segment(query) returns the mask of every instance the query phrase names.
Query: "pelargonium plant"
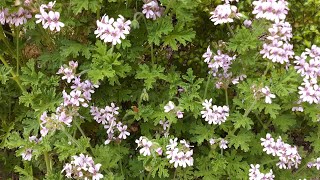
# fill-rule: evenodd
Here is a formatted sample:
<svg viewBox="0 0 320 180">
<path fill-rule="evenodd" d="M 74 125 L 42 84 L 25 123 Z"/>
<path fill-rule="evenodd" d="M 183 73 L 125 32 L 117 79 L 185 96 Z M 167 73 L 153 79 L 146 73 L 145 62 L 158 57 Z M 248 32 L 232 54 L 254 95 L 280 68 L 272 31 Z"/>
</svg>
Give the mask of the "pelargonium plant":
<svg viewBox="0 0 320 180">
<path fill-rule="evenodd" d="M 176 0 L 113 1 L 93 0 L 52 1 L 38 0 L 1 0 L 0 5 L 0 127 L 0 179 L 147 179 L 248 179 L 252 180 L 291 179 L 318 179 L 320 167 L 319 111 L 320 91 L 318 82 L 320 64 L 319 11 L 319 2 L 312 0 L 303 2 L 296 0 L 232 0 L 210 1 Z"/>
</svg>

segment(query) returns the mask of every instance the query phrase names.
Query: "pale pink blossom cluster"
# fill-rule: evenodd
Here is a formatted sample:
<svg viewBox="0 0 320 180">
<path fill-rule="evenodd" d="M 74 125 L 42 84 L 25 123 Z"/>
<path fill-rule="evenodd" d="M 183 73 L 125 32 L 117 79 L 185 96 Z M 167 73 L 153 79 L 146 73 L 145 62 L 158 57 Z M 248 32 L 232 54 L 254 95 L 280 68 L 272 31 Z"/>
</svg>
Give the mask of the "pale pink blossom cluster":
<svg viewBox="0 0 320 180">
<path fill-rule="evenodd" d="M 320 47 L 315 46 L 317 45 L 312 45 L 311 49 L 306 48 L 305 52 L 302 53 L 301 56 L 295 56 L 295 60 L 294 62 L 296 66 L 294 67 L 297 71 L 304 79 L 302 84 L 298 87 L 300 96 L 300 101 L 304 102 L 308 102 L 310 104 L 314 104 L 312 103 L 319 104 L 320 102 L 320 89 L 318 83 L 318 76 L 320 76 Z"/>
<path fill-rule="evenodd" d="M 204 111 L 201 111 L 202 117 L 203 118 L 210 124 L 217 124 L 219 125 L 223 123 L 227 120 L 227 118 L 229 115 L 229 107 L 227 106 L 222 106 L 212 105 L 212 99 L 209 100 L 205 99 L 206 100 L 202 103 Z"/>
<path fill-rule="evenodd" d="M 42 4 L 40 7 L 40 14 L 36 14 L 35 17 L 37 19 L 36 24 L 41 23 L 44 29 L 46 29 L 49 27 L 50 30 L 53 31 L 60 31 L 61 27 L 64 27 L 64 23 L 63 23 L 59 21 L 60 17 L 60 13 L 56 11 L 53 11 L 53 7 L 55 4 L 55 0 L 54 2 L 50 2 L 47 4 Z"/>
<path fill-rule="evenodd" d="M 289 9 L 288 6 L 288 2 L 285 0 L 255 0 L 257 1 L 253 1 L 253 3 L 254 9 L 252 13 L 255 14 L 257 19 L 262 18 L 277 22 L 285 19 Z"/>
<path fill-rule="evenodd" d="M 273 173 L 272 169 L 267 173 L 265 174 L 260 172 L 260 165 L 258 164 L 254 165 L 252 164 L 250 165 L 249 174 L 249 180 L 272 180 L 276 177 L 275 176 Z"/>
<path fill-rule="evenodd" d="M 7 23 L 11 25 L 19 26 L 24 24 L 28 21 L 26 20 L 32 18 L 32 16 L 29 10 L 24 9 L 23 7 L 19 7 L 18 11 L 11 13 L 10 13 L 8 8 L 1 9 L 0 12 L 0 22 L 3 26 L 6 22 Z"/>
<path fill-rule="evenodd" d="M 105 42 L 109 42 L 113 44 L 112 45 L 120 44 L 121 43 L 121 39 L 125 39 L 128 34 L 130 33 L 130 29 L 131 21 L 129 20 L 125 21 L 124 17 L 121 15 L 119 15 L 119 17 L 115 22 L 115 19 L 113 18 L 109 18 L 109 16 L 108 15 L 104 15 L 99 22 L 99 20 L 97 20 L 97 28 L 94 32 L 97 36 L 95 37 L 99 38 L 98 37 Z"/>
<path fill-rule="evenodd" d="M 102 164 L 95 164 L 91 156 L 90 158 L 88 155 L 81 154 L 78 156 L 76 155 L 71 157 L 74 159 L 69 163 L 65 163 L 63 170 L 60 172 L 65 172 L 67 178 L 80 179 L 86 179 L 99 180 L 103 178 L 104 176 L 100 173 L 99 172 L 101 165 Z"/>
<path fill-rule="evenodd" d="M 93 106 L 91 106 L 91 110 L 90 111 L 92 116 L 93 116 L 97 123 L 104 125 L 108 137 L 104 144 L 109 144 L 111 141 L 119 139 L 119 140 L 126 139 L 130 134 L 127 130 L 127 125 L 123 125 L 121 121 L 117 122 L 117 118 L 115 117 L 120 113 L 118 112 L 119 108 L 120 107 L 116 107 L 114 103 L 111 103 L 111 105 L 104 108 L 100 108 Z"/>
<path fill-rule="evenodd" d="M 183 118 L 183 116 L 184 112 L 180 110 L 180 108 L 175 106 L 174 102 L 170 101 L 164 106 L 164 112 L 168 113 L 170 112 L 174 112 L 179 119 Z"/>
<path fill-rule="evenodd" d="M 193 155 L 193 150 L 190 148 L 194 146 L 190 146 L 186 140 L 180 140 L 180 143 L 178 143 L 178 138 L 174 138 L 169 140 L 169 145 L 166 146 L 166 150 L 167 158 L 170 159 L 169 162 L 170 164 L 174 164 L 174 167 L 177 168 L 178 166 L 181 167 L 185 168 L 188 166 L 193 166 L 193 162 L 194 162 L 192 155 Z"/>
<path fill-rule="evenodd" d="M 217 138 L 219 139 L 212 138 L 210 139 L 209 140 L 210 145 L 213 145 L 219 142 L 219 145 L 220 149 L 227 149 L 228 148 L 228 144 L 229 142 L 223 138 Z"/>
<path fill-rule="evenodd" d="M 162 13 L 163 13 L 164 9 L 163 7 L 159 6 L 159 4 L 157 0 L 144 0 L 143 10 L 142 13 L 145 14 L 145 15 L 147 19 L 151 19 L 151 17 L 154 21 L 155 20 L 160 17 L 161 17 Z"/>
<path fill-rule="evenodd" d="M 236 60 L 236 56 L 231 57 L 227 54 L 223 54 L 220 50 L 218 50 L 216 55 L 214 55 L 210 48 L 210 46 L 208 46 L 207 50 L 203 55 L 202 57 L 205 58 L 204 62 L 206 62 L 210 71 L 209 73 L 213 76 L 217 78 L 216 86 L 219 90 L 222 86 L 226 86 L 231 82 L 234 84 L 236 84 L 243 80 L 246 76 L 247 75 L 242 75 L 235 77 L 233 77 L 231 72 L 227 72 L 231 67 L 232 61 Z"/>
<path fill-rule="evenodd" d="M 232 84 L 234 84 L 234 85 L 239 83 L 239 82 L 244 80 L 244 79 L 248 77 L 244 74 L 243 74 L 241 75 L 240 75 L 236 77 L 232 80 Z"/>
<path fill-rule="evenodd" d="M 307 167 L 309 168 L 316 167 L 317 170 L 320 170 L 320 158 L 318 158 L 312 161 L 307 163 Z"/>
<path fill-rule="evenodd" d="M 31 148 L 27 148 L 24 152 L 21 153 L 21 155 L 23 159 L 23 160 L 30 161 L 31 161 L 33 150 Z"/>
<path fill-rule="evenodd" d="M 294 111 L 303 112 L 304 110 L 304 109 L 301 104 L 301 100 L 298 100 L 295 106 L 293 108 L 292 106 L 292 111 Z"/>
<path fill-rule="evenodd" d="M 302 163 L 301 162 L 301 158 L 298 152 L 298 150 L 296 146 L 292 146 L 282 141 L 281 137 L 279 137 L 276 141 L 272 138 L 271 134 L 267 133 L 266 138 L 261 138 L 262 143 L 260 144 L 264 147 L 263 150 L 268 154 L 272 154 L 273 156 L 277 156 L 279 157 L 279 161 L 276 165 L 281 169 L 290 169 L 293 167 L 298 168 L 298 164 Z"/>
<path fill-rule="evenodd" d="M 144 156 L 150 156 L 151 154 L 151 150 L 154 149 L 152 141 L 148 140 L 149 139 L 143 136 L 139 137 L 141 138 L 135 140 L 135 143 L 137 143 L 137 148 L 138 148 L 142 147 L 141 148 L 138 152 Z M 162 155 L 162 151 L 161 149 L 161 153 Z M 159 152 L 158 148 L 157 149 Z M 158 153 L 157 150 L 156 152 Z"/>
<path fill-rule="evenodd" d="M 21 155 L 23 159 L 23 160 L 30 161 L 31 161 L 31 159 L 33 154 L 33 150 L 32 148 L 28 148 L 26 149 L 25 150 L 25 151 L 21 153 Z M 39 138 L 39 139 L 35 136 L 30 136 L 29 139 L 30 142 L 36 144 L 40 143 L 42 141 L 42 137 Z"/>
<path fill-rule="evenodd" d="M 62 80 L 66 79 L 69 84 L 72 80 L 71 91 L 69 95 L 64 89 L 62 93 L 64 101 L 60 105 L 60 106 L 56 108 L 56 112 L 51 114 L 49 117 L 45 111 L 40 118 L 41 121 L 40 126 L 41 129 L 40 132 L 42 136 L 46 136 L 48 134 L 49 130 L 54 131 L 60 128 L 61 124 L 62 123 L 70 127 L 74 117 L 79 115 L 78 112 L 80 105 L 84 107 L 88 107 L 88 104 L 91 100 L 91 94 L 95 92 L 94 89 L 99 87 L 98 85 L 94 85 L 88 80 L 81 82 L 80 76 L 77 76 L 75 73 L 79 63 L 72 61 L 70 61 L 68 66 L 66 65 L 61 66 L 57 73 L 58 74 L 63 74 Z"/>
<path fill-rule="evenodd" d="M 293 58 L 294 54 L 293 49 L 293 45 L 289 43 L 289 42 L 292 37 L 292 28 L 290 24 L 287 22 L 282 21 L 278 22 L 275 22 L 271 28 L 269 28 L 269 34 L 266 38 L 266 40 L 264 44 L 263 45 L 263 49 L 259 53 L 263 55 L 263 59 L 264 58 L 270 59 L 272 62 L 276 62 L 281 64 L 288 63 L 290 58 Z"/>
<path fill-rule="evenodd" d="M 108 138 L 108 139 L 103 143 L 108 144 L 113 140 L 120 139 L 126 139 L 130 134 L 127 130 L 127 125 L 123 125 L 122 122 L 116 122 L 116 116 L 118 112 L 119 107 L 116 107 L 113 102 L 112 104 L 111 102 L 111 106 L 107 106 L 104 108 L 99 109 L 99 108 L 92 106 L 90 111 L 95 120 L 99 123 L 103 124 L 106 130 Z"/>
<path fill-rule="evenodd" d="M 226 0 L 225 4 L 219 5 L 216 7 L 214 11 L 210 12 L 211 15 L 210 19 L 213 23 L 214 21 L 214 25 L 222 24 L 232 22 L 234 22 L 233 18 L 238 18 L 243 15 L 237 12 L 237 7 L 233 5 L 230 5 L 229 2 L 231 0 Z"/>
<path fill-rule="evenodd" d="M 89 105 L 88 104 L 91 100 L 91 95 L 95 92 L 94 89 L 99 87 L 99 85 L 91 84 L 93 83 L 88 80 L 83 81 L 85 82 L 81 82 L 80 76 L 76 74 L 76 69 L 78 66 L 78 62 L 70 61 L 68 66 L 66 65 L 61 66 L 57 73 L 58 74 L 62 74 L 62 80 L 67 80 L 68 83 L 71 83 L 72 80 L 71 90 L 70 94 L 67 94 L 66 91 L 63 91 L 63 97 L 64 99 L 63 106 L 75 106 L 79 107 L 80 105 L 84 107 L 88 107 Z"/>
</svg>

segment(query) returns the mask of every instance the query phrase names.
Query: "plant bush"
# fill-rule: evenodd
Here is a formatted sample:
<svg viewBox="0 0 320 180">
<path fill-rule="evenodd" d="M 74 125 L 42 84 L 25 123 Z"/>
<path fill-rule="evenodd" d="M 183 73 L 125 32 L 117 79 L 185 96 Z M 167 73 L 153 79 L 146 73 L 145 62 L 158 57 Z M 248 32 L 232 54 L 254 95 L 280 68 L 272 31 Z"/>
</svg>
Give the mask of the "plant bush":
<svg viewBox="0 0 320 180">
<path fill-rule="evenodd" d="M 319 17 L 319 2 L 315 0 L 251 0 L 146 0 L 140 1 L 126 0 L 78 0 L 49 2 L 45 0 L 2 0 L 0 4 L 0 61 L 0 103 L 0 178 L 8 179 L 168 179 L 319 179 L 320 161 L 319 117 L 320 89 L 316 78 L 320 76 Z"/>
</svg>

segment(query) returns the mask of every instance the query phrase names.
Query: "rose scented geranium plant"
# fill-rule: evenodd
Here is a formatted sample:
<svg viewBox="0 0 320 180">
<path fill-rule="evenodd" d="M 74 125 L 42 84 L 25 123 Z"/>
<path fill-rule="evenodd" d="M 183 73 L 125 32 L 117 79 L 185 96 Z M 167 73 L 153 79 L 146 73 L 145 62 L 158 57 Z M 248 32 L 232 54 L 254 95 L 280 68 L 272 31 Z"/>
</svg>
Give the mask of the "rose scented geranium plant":
<svg viewBox="0 0 320 180">
<path fill-rule="evenodd" d="M 0 4 L 0 102 L 0 179 L 139 179 L 248 179 L 252 180 L 273 179 L 317 179 L 320 167 L 319 110 L 320 92 L 318 81 L 320 62 L 320 43 L 318 25 L 318 1 L 308 0 L 302 5 L 296 0 L 258 0 L 246 1 L 230 0 L 214 1 L 174 0 L 113 1 L 93 0 L 52 1 L 38 0 L 2 0 Z"/>
</svg>

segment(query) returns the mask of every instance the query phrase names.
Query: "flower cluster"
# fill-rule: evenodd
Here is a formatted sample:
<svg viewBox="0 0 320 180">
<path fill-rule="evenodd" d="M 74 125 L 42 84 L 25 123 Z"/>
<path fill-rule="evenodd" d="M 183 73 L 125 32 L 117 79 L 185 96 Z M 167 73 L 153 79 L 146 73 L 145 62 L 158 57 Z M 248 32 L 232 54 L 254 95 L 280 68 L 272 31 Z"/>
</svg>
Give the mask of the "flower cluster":
<svg viewBox="0 0 320 180">
<path fill-rule="evenodd" d="M 317 170 L 320 170 L 320 158 L 318 158 L 312 161 L 307 163 L 307 167 L 309 168 L 316 167 Z"/>
<path fill-rule="evenodd" d="M 125 21 L 124 17 L 121 15 L 119 15 L 119 17 L 115 22 L 115 19 L 113 18 L 109 18 L 109 16 L 108 15 L 104 15 L 99 22 L 99 20 L 97 20 L 97 28 L 94 32 L 97 36 L 95 37 L 99 38 L 98 37 L 105 42 L 111 42 L 113 46 L 114 45 L 119 44 L 121 43 L 121 39 L 125 39 L 127 37 L 124 35 L 128 35 L 130 33 L 130 29 L 131 21 L 129 20 Z"/>
<path fill-rule="evenodd" d="M 214 25 L 222 24 L 231 22 L 235 21 L 232 19 L 236 18 L 240 18 L 238 17 L 243 16 L 241 14 L 237 12 L 237 7 L 233 5 L 230 5 L 228 0 L 222 5 L 218 5 L 214 11 L 210 12 L 210 13 L 212 16 L 210 18 L 213 23 L 214 21 Z"/>
<path fill-rule="evenodd" d="M 152 142 L 145 137 L 141 136 L 139 139 L 135 140 L 135 144 L 136 142 L 138 146 L 137 147 L 137 148 L 142 147 L 139 151 L 141 155 L 142 154 L 144 156 L 150 156 L 151 154 L 151 149 L 153 149 L 155 148 L 152 148 L 153 144 Z"/>
<path fill-rule="evenodd" d="M 36 24 L 41 23 L 44 29 L 46 29 L 49 27 L 50 30 L 53 31 L 60 31 L 61 27 L 64 27 L 64 23 L 63 23 L 59 21 L 60 17 L 60 13 L 56 11 L 53 11 L 53 7 L 55 4 L 55 0 L 54 2 L 50 2 L 47 4 L 42 4 L 40 7 L 40 14 L 36 14 L 35 17 L 37 19 Z"/>
<path fill-rule="evenodd" d="M 212 71 L 208 72 L 213 76 L 217 78 L 216 86 L 219 90 L 222 86 L 226 86 L 231 82 L 235 83 L 236 84 L 240 81 L 238 80 L 242 80 L 247 76 L 243 75 L 239 76 L 235 78 L 232 77 L 232 73 L 231 72 L 229 73 L 228 71 L 231 67 L 232 61 L 236 60 L 236 56 L 231 57 L 227 54 L 223 54 L 220 50 L 218 50 L 216 55 L 214 55 L 209 46 L 207 49 L 207 52 L 204 53 L 202 57 L 205 58 L 204 62 L 208 63 L 208 68 Z"/>
<path fill-rule="evenodd" d="M 227 120 L 227 118 L 229 115 L 229 107 L 227 106 L 222 106 L 212 105 L 212 99 L 209 100 L 209 102 L 206 98 L 205 102 L 202 103 L 203 107 L 205 110 L 201 111 L 202 117 L 203 118 L 210 124 L 219 124 L 219 125 L 223 123 Z"/>
<path fill-rule="evenodd" d="M 255 0 L 257 1 L 253 1 L 253 3 L 254 9 L 252 13 L 255 14 L 257 19 L 262 18 L 277 22 L 286 18 L 286 14 L 288 13 L 288 2 L 285 0 Z"/>
<path fill-rule="evenodd" d="M 216 138 L 211 138 L 209 141 L 210 145 L 213 145 L 217 143 L 218 141 L 219 143 L 220 150 L 221 149 L 227 149 L 228 148 L 227 144 L 230 143 L 228 141 L 222 138 L 214 139 Z"/>
<path fill-rule="evenodd" d="M 266 58 L 272 60 L 272 62 L 277 62 L 281 64 L 288 63 L 289 63 L 289 58 L 293 58 L 294 53 L 293 50 L 293 45 L 289 43 L 289 42 L 292 37 L 292 29 L 291 25 L 287 22 L 279 21 L 281 22 L 278 22 L 274 23 L 272 27 L 268 29 L 269 33 L 264 44 L 263 43 L 263 48 L 260 52 L 263 56 L 263 58 Z"/>
<path fill-rule="evenodd" d="M 167 157 L 169 160 L 170 158 L 169 163 L 174 164 L 175 169 L 176 168 L 179 166 L 184 168 L 188 166 L 193 166 L 193 161 L 194 161 L 192 156 L 193 154 L 193 150 L 190 148 L 194 146 L 190 146 L 186 141 L 187 140 L 180 140 L 180 142 L 178 145 L 178 139 L 176 138 L 172 139 L 170 139 L 170 144 L 166 146 L 166 151 Z"/>
<path fill-rule="evenodd" d="M 95 164 L 92 158 L 87 155 L 86 156 L 83 154 L 78 155 L 80 156 L 72 156 L 73 160 L 71 163 L 67 163 L 65 164 L 63 169 L 62 172 L 65 172 L 67 178 L 82 179 L 89 179 L 98 180 L 103 178 L 103 175 L 99 173 L 99 170 L 101 166 L 101 164 Z"/>
<path fill-rule="evenodd" d="M 297 147 L 284 143 L 280 136 L 275 142 L 274 138 L 272 138 L 271 134 L 268 133 L 265 139 L 261 138 L 262 143 L 260 144 L 264 147 L 263 152 L 264 150 L 267 154 L 271 154 L 274 156 L 278 156 L 280 161 L 280 162 L 277 163 L 277 166 L 281 169 L 290 169 L 293 167 L 298 168 L 298 164 L 302 163 L 301 162 L 301 158 L 299 154 L 298 153 Z"/>
<path fill-rule="evenodd" d="M 184 112 L 183 112 L 177 107 L 175 105 L 172 101 L 170 101 L 167 103 L 168 104 L 164 106 L 164 112 L 168 113 L 169 112 L 174 112 L 179 119 L 183 118 L 183 116 Z"/>
<path fill-rule="evenodd" d="M 272 169 L 267 173 L 265 174 L 260 172 L 260 165 L 258 164 L 254 165 L 252 164 L 250 165 L 249 174 L 249 180 L 273 180 L 275 177 L 273 173 Z"/>
<path fill-rule="evenodd" d="M 147 19 L 151 19 L 156 20 L 159 16 L 160 18 L 164 10 L 164 8 L 159 6 L 158 1 L 156 0 L 144 0 L 143 10 L 142 13 L 145 14 L 145 15 Z"/>
<path fill-rule="evenodd" d="M 19 26 L 24 24 L 28 21 L 26 20 L 32 18 L 31 12 L 27 10 L 22 7 L 19 7 L 18 11 L 11 13 L 10 13 L 8 8 L 2 9 L 0 11 L 0 24 L 5 25 L 3 24 L 7 23 L 11 25 Z"/>
<path fill-rule="evenodd" d="M 300 101 L 303 102 L 307 102 L 310 104 L 314 103 L 319 104 L 320 102 L 320 90 L 317 79 L 320 74 L 320 47 L 318 47 L 314 45 L 312 45 L 311 49 L 307 49 L 300 55 L 302 56 L 296 56 L 294 62 L 296 66 L 294 67 L 297 71 L 304 79 L 302 84 L 298 87 L 300 96 Z"/>
<path fill-rule="evenodd" d="M 33 149 L 32 148 L 28 148 L 26 149 L 25 150 L 25 151 L 21 153 L 21 155 L 23 159 L 23 160 L 30 161 L 31 161 L 32 156 L 33 152 Z M 37 144 L 42 141 L 42 137 L 39 138 L 39 139 L 35 136 L 30 136 L 29 139 L 30 142 L 33 143 Z"/>
<path fill-rule="evenodd" d="M 56 112 L 48 116 L 46 111 L 40 117 L 41 122 L 40 125 L 41 129 L 40 132 L 42 136 L 46 136 L 49 130 L 55 131 L 53 130 L 59 129 L 61 122 L 70 127 L 74 116 L 78 116 L 78 110 L 81 106 L 86 107 L 90 106 L 88 104 L 91 100 L 91 94 L 95 92 L 94 89 L 99 87 L 95 85 L 88 80 L 81 82 L 80 76 L 78 76 L 75 74 L 78 63 L 73 61 L 69 61 L 69 66 L 64 65 L 58 70 L 57 74 L 63 74 L 62 80 L 66 79 L 69 84 L 72 81 L 71 91 L 69 95 L 65 90 L 62 92 L 64 101 L 57 107 Z"/>
<path fill-rule="evenodd" d="M 104 108 L 99 109 L 98 107 L 92 106 L 90 111 L 92 116 L 94 116 L 94 120 L 100 124 L 104 125 L 104 127 L 106 130 L 108 138 L 108 139 L 103 143 L 108 144 L 113 140 L 120 139 L 126 139 L 130 134 L 127 130 L 127 125 L 123 125 L 122 122 L 117 122 L 117 118 L 115 117 L 120 113 L 118 112 L 119 108 L 120 107 L 116 107 L 114 103 L 111 103 L 111 106 L 107 106 Z"/>
</svg>

